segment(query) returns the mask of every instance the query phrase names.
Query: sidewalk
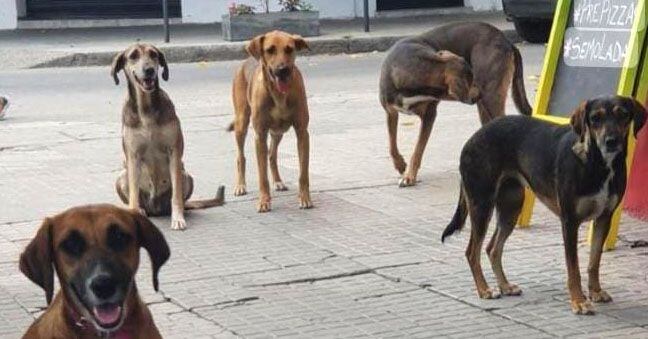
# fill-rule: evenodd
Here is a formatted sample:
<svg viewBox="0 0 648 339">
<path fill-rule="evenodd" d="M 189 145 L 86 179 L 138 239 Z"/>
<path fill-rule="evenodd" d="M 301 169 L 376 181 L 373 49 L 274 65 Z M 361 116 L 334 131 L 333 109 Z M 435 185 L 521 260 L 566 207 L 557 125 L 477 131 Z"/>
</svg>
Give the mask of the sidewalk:
<svg viewBox="0 0 648 339">
<path fill-rule="evenodd" d="M 163 49 L 169 61 L 173 63 L 240 59 L 246 57 L 243 48 L 245 42 L 229 42 L 222 40 L 220 24 L 207 24 L 205 25 L 177 25 L 171 27 L 171 42 L 167 44 L 163 43 L 163 26 L 158 26 L 47 30 L 25 30 L 0 32 L 0 65 L 5 69 L 107 65 L 115 53 L 124 49 L 127 45 L 139 41 L 152 42 Z M 501 29 L 513 39 L 517 39 L 512 23 L 507 22 L 502 12 L 490 12 L 398 18 L 381 18 L 371 19 L 371 33 L 363 32 L 363 19 L 345 20 L 321 20 L 321 36 L 309 39 L 312 54 L 328 54 L 355 53 L 386 50 L 397 40 L 405 36 L 416 34 L 446 23 L 457 21 L 481 21 L 490 23 Z"/>
</svg>

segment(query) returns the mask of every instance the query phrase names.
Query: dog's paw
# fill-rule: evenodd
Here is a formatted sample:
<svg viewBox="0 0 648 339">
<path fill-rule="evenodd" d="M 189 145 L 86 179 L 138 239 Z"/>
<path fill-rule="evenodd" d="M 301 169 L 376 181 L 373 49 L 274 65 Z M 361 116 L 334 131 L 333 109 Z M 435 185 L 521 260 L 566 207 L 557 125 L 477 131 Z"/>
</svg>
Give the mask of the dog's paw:
<svg viewBox="0 0 648 339">
<path fill-rule="evenodd" d="M 274 183 L 275 189 L 277 191 L 287 191 L 288 189 L 288 188 L 283 182 L 279 181 Z"/>
<path fill-rule="evenodd" d="M 271 210 L 271 202 L 270 198 L 260 198 L 259 203 L 258 201 L 257 209 L 259 213 L 263 213 L 268 212 Z"/>
<path fill-rule="evenodd" d="M 481 299 L 497 299 L 501 297 L 501 295 L 493 290 L 492 288 L 488 288 L 484 290 L 478 290 L 478 294 Z"/>
<path fill-rule="evenodd" d="M 402 177 L 399 182 L 399 187 L 403 188 L 404 187 L 414 186 L 416 183 L 416 178 L 408 175 L 406 175 Z"/>
<path fill-rule="evenodd" d="M 186 227 L 186 222 L 184 219 L 180 218 L 172 218 L 171 227 L 171 229 L 176 230 L 185 230 L 187 226 Z"/>
<path fill-rule="evenodd" d="M 589 296 L 590 296 L 590 300 L 595 303 L 607 303 L 612 301 L 612 297 L 605 291 L 604 290 L 600 290 L 598 291 L 590 291 Z"/>
<path fill-rule="evenodd" d="M 234 195 L 237 196 L 242 196 L 247 194 L 246 187 L 246 185 L 236 185 L 234 189 Z"/>
<path fill-rule="evenodd" d="M 522 291 L 517 285 L 513 284 L 509 284 L 505 286 L 500 286 L 500 293 L 504 296 L 518 296 L 522 294 Z"/>
<path fill-rule="evenodd" d="M 581 315 L 593 315 L 595 314 L 595 310 L 593 305 L 592 305 L 590 301 L 586 300 L 572 300 L 571 303 L 571 307 L 574 314 Z"/>
<path fill-rule="evenodd" d="M 300 197 L 300 209 L 309 209 L 313 207 L 313 204 L 311 199 L 310 194 L 305 194 L 301 196 Z"/>
</svg>

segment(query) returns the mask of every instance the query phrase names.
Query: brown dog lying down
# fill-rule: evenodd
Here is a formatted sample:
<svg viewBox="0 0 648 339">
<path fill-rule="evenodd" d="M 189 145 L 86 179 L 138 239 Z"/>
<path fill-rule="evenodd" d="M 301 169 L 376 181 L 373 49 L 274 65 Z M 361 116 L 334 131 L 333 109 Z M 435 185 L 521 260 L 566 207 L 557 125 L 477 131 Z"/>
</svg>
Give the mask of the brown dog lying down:
<svg viewBox="0 0 648 339">
<path fill-rule="evenodd" d="M 158 273 L 160 268 L 169 258 L 170 250 L 164 237 L 154 224 L 137 212 L 125 210 L 111 205 L 90 205 L 70 209 L 53 217 L 46 218 L 35 236 L 20 257 L 20 270 L 32 281 L 45 290 L 48 308 L 29 328 L 23 338 L 161 338 L 148 308 L 139 297 L 135 279 L 140 257 L 139 249 L 143 247 L 148 251 L 152 266 L 154 290 L 158 290 Z M 52 302 L 55 269 L 61 288 Z"/>
<path fill-rule="evenodd" d="M 380 101 L 387 114 L 390 153 L 394 166 L 402 176 L 398 186 L 403 187 L 415 185 L 423 154 L 437 114 L 437 107 L 440 100 L 457 100 L 467 104 L 477 104 L 481 123 L 484 124 L 504 114 L 507 91 L 513 81 L 512 93 L 514 101 L 521 114 L 530 115 L 532 110 L 527 100 L 524 88 L 522 62 L 520 54 L 516 47 L 507 40 L 501 31 L 491 25 L 483 23 L 453 23 L 436 28 L 423 34 L 398 41 L 388 53 L 383 64 L 380 81 Z M 421 124 L 418 140 L 408 168 L 398 149 L 397 140 L 398 112 L 419 116 Z"/>
<path fill-rule="evenodd" d="M 300 72 L 295 64 L 296 52 L 309 47 L 307 43 L 299 36 L 279 31 L 273 31 L 257 37 L 250 41 L 246 51 L 251 55 L 236 72 L 233 83 L 234 121 L 227 130 L 234 130 L 238 149 L 236 185 L 234 194 L 238 196 L 246 194 L 245 165 L 244 145 L 250 119 L 256 136 L 256 150 L 260 190 L 258 212 L 266 212 L 271 210 L 271 201 L 267 170 L 269 161 L 275 189 L 279 191 L 287 190 L 278 172 L 277 159 L 277 150 L 284 133 L 292 126 L 296 132 L 300 171 L 299 180 L 299 192 L 300 208 L 312 208 L 309 186 L 309 135 L 308 130 L 309 114 L 303 80 Z M 268 153 L 267 137 L 269 133 L 271 137 L 270 153 Z"/>
<path fill-rule="evenodd" d="M 120 199 L 132 209 L 151 216 L 166 215 L 171 214 L 171 229 L 181 230 L 186 228 L 184 210 L 213 207 L 222 205 L 224 201 L 224 186 L 220 186 L 215 198 L 197 201 L 186 201 L 191 197 L 193 190 L 193 178 L 185 171 L 182 159 L 184 148 L 184 141 L 180 123 L 171 100 L 164 90 L 159 87 L 158 68 L 163 67 L 162 78 L 168 81 L 169 71 L 164 54 L 154 46 L 147 44 L 135 44 L 115 56 L 112 63 L 111 73 L 116 84 L 119 84 L 118 72 L 124 70 L 128 84 L 128 94 L 122 110 L 122 142 L 125 160 L 124 164 L 125 168 L 117 180 L 116 189 Z"/>
</svg>

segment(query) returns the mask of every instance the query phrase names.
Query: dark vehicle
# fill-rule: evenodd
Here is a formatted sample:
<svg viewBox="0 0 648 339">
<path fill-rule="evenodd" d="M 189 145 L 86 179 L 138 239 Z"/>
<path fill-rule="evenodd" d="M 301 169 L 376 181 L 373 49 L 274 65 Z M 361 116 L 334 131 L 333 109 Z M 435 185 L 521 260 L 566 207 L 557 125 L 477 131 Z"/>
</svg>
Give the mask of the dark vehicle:
<svg viewBox="0 0 648 339">
<path fill-rule="evenodd" d="M 556 5 L 556 0 L 503 0 L 503 9 L 508 18 L 512 20 L 519 35 L 525 40 L 532 43 L 540 43 L 547 42 L 551 28 L 554 12 Z"/>
</svg>

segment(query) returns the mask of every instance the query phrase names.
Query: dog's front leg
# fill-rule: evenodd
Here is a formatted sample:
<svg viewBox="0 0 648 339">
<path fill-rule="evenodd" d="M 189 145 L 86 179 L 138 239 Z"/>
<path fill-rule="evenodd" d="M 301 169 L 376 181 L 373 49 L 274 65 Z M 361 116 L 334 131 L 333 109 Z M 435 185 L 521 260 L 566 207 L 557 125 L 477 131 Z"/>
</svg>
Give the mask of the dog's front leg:
<svg viewBox="0 0 648 339">
<path fill-rule="evenodd" d="M 255 130 L 256 134 L 255 136 L 257 161 L 258 167 L 258 173 L 259 189 L 260 193 L 258 205 L 258 212 L 263 213 L 271 210 L 271 200 L 269 188 L 268 173 L 267 174 L 268 166 L 268 148 L 267 141 L 268 129 Z"/>
<path fill-rule="evenodd" d="M 599 279 L 599 271 L 601 256 L 604 244 L 609 232 L 612 215 L 612 212 L 605 212 L 594 221 L 593 237 L 591 244 L 588 271 L 589 280 L 588 278 L 589 296 L 591 301 L 597 303 L 603 303 L 612 301 L 611 296 L 606 291 L 602 290 Z"/>
<path fill-rule="evenodd" d="M 299 183 L 299 189 L 300 209 L 308 209 L 313 207 L 313 204 L 311 200 L 309 182 L 309 131 L 305 128 L 299 128 L 301 129 L 296 129 L 298 154 L 300 170 Z"/>
<path fill-rule="evenodd" d="M 425 113 L 420 116 L 421 122 L 420 130 L 418 140 L 407 171 L 400 181 L 399 186 L 402 187 L 412 186 L 416 184 L 417 175 L 419 170 L 424 152 L 431 133 L 432 128 L 436 117 L 436 107 L 439 102 L 433 102 L 428 105 L 428 108 Z"/>
<path fill-rule="evenodd" d="M 575 314 L 586 315 L 594 314 L 594 310 L 593 306 L 586 298 L 582 291 L 581 279 L 578 260 L 578 229 L 580 223 L 570 218 L 563 218 L 562 225 L 562 230 L 564 242 L 566 264 L 568 277 L 567 280 L 567 285 L 570 295 L 570 301 L 572 310 Z"/>
<path fill-rule="evenodd" d="M 129 192 L 128 193 L 128 198 L 129 208 L 134 211 L 138 212 L 143 215 L 146 215 L 146 211 L 141 207 L 139 199 L 140 197 L 139 190 L 140 192 L 140 184 L 139 182 L 140 178 L 141 164 L 141 160 L 138 155 L 134 152 L 130 152 L 126 154 L 127 160 L 127 176 Z"/>
<path fill-rule="evenodd" d="M 180 152 L 175 146 L 171 151 L 170 160 L 170 170 L 172 190 L 171 206 L 172 210 L 171 215 L 171 228 L 175 230 L 184 230 L 186 227 L 186 222 L 184 216 L 184 202 L 183 185 L 182 162 Z"/>
</svg>

